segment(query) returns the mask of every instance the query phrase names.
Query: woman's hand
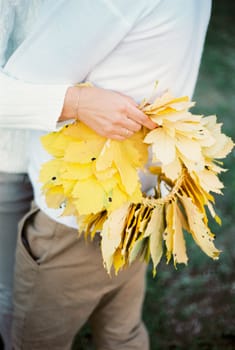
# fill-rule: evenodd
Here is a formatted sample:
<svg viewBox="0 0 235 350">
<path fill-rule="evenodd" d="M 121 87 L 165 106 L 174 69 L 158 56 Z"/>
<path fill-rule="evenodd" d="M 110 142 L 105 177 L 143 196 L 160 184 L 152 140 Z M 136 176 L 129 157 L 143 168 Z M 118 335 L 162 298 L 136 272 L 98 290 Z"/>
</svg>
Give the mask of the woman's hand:
<svg viewBox="0 0 235 350">
<path fill-rule="evenodd" d="M 102 136 L 117 140 L 123 140 L 131 136 L 136 132 L 140 130 L 142 126 L 152 129 L 156 127 L 156 126 L 144 113 L 139 110 L 137 105 L 133 99 L 117 92 L 95 87 L 75 87 L 68 88 L 66 95 L 63 110 L 59 121 L 64 121 L 70 119 L 76 118 L 80 120 L 85 124 Z"/>
</svg>

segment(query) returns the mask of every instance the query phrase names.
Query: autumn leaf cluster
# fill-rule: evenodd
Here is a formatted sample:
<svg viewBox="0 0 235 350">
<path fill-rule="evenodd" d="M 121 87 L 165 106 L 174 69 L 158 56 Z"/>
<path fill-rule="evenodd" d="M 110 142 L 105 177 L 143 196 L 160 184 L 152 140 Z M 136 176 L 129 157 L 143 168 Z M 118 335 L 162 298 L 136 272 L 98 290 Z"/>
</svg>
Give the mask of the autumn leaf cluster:
<svg viewBox="0 0 235 350">
<path fill-rule="evenodd" d="M 92 238 L 98 231 L 102 238 L 101 247 L 105 267 L 110 273 L 113 265 L 116 273 L 137 259 L 152 260 L 154 272 L 165 251 L 167 262 L 173 259 L 174 264 L 188 262 L 184 234 L 188 233 L 206 254 L 214 259 L 218 258 L 220 251 L 213 245 L 214 236 L 208 227 L 207 208 L 215 220 L 220 224 L 220 218 L 215 214 L 213 193 L 221 194 L 223 185 L 218 176 L 224 170 L 221 161 L 233 148 L 233 141 L 221 132 L 221 124 L 217 123 L 216 116 L 207 116 L 195 115 L 188 110 L 194 105 L 187 97 L 175 98 L 168 91 L 152 102 L 144 101 L 138 107 L 156 123 L 156 128 L 151 131 L 143 129 L 125 141 L 120 142 L 102 137 L 80 122 L 65 126 L 56 132 L 43 136 L 42 142 L 46 150 L 52 155 L 53 159 L 43 165 L 40 174 L 40 179 L 48 207 L 57 208 L 64 207 L 62 215 L 76 215 L 80 230 Z M 149 197 L 142 193 L 138 170 L 146 168 L 149 152 L 152 158 L 148 171 L 157 176 L 153 195 Z M 167 191 L 168 195 L 163 195 L 163 188 Z"/>
</svg>

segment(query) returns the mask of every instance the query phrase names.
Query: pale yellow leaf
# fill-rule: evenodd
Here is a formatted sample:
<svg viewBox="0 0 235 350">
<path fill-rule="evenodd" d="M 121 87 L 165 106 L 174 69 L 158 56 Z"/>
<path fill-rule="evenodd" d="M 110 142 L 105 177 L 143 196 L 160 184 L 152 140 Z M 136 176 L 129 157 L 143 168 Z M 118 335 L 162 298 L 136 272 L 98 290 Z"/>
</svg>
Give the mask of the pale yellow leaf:
<svg viewBox="0 0 235 350">
<path fill-rule="evenodd" d="M 178 151 L 185 157 L 191 160 L 199 162 L 203 159 L 202 156 L 200 143 L 196 141 L 182 135 L 177 134 L 176 139 L 176 146 Z"/>
<path fill-rule="evenodd" d="M 145 236 L 149 236 L 150 255 L 153 262 L 153 273 L 155 276 L 156 270 L 156 268 L 162 256 L 163 251 L 162 244 L 163 240 L 164 224 L 164 205 L 160 204 L 153 209 L 150 221 L 145 231 L 144 237 Z"/>
<path fill-rule="evenodd" d="M 187 253 L 186 255 L 186 250 L 185 239 L 184 239 L 182 226 L 183 222 L 181 221 L 182 217 L 180 210 L 176 202 L 173 202 L 174 227 L 173 244 L 173 251 L 172 251 L 175 267 L 177 263 L 182 263 L 187 264 L 188 260 Z"/>
<path fill-rule="evenodd" d="M 179 177 L 182 171 L 182 166 L 178 158 L 174 158 L 176 159 L 172 162 L 168 164 L 163 164 L 162 166 L 162 170 L 163 172 L 166 176 L 167 177 L 173 181 L 177 180 Z"/>
<path fill-rule="evenodd" d="M 168 202 L 165 207 L 166 213 L 165 220 L 166 218 L 166 227 L 164 232 L 163 237 L 164 238 L 167 250 L 166 254 L 167 258 L 167 262 L 168 264 L 170 260 L 172 255 L 173 247 L 173 237 L 174 233 L 173 224 L 173 214 L 174 216 L 173 210 L 173 206 L 171 202 Z"/>
<path fill-rule="evenodd" d="M 195 241 L 205 253 L 209 256 L 214 259 L 218 259 L 220 252 L 214 245 L 213 241 L 215 237 L 211 233 L 209 229 L 203 220 L 203 216 L 199 211 L 195 205 L 193 204 L 191 199 L 181 196 L 180 200 L 184 207 L 187 217 L 190 231 Z"/>
<path fill-rule="evenodd" d="M 45 195 L 45 197 L 46 203 L 49 208 L 53 208 L 57 209 L 60 208 L 60 207 L 65 200 L 65 198 L 63 188 L 60 184 L 59 186 L 51 187 L 53 188 L 48 189 Z"/>
<path fill-rule="evenodd" d="M 168 164 L 174 161 L 175 157 L 175 143 L 174 139 L 170 137 L 164 129 L 159 127 L 149 132 L 146 136 L 144 140 L 144 142 L 149 143 L 147 144 L 152 144 L 152 151 L 156 158 L 160 160 L 163 164 Z"/>
<path fill-rule="evenodd" d="M 113 256 L 115 252 L 118 248 L 120 244 L 122 236 L 122 232 L 125 226 L 126 220 L 129 210 L 129 203 L 126 203 L 120 208 L 110 214 L 108 218 L 104 223 L 101 235 L 102 236 L 101 245 L 101 249 L 105 268 L 109 274 L 113 263 Z"/>
<path fill-rule="evenodd" d="M 220 194 L 222 193 L 221 190 L 224 186 L 222 182 L 221 182 L 216 174 L 209 170 L 205 169 L 198 173 L 198 176 L 201 187 L 206 191 L 209 192 L 211 191 Z"/>
<path fill-rule="evenodd" d="M 129 254 L 129 264 L 133 263 L 141 254 L 144 246 L 145 240 L 146 239 L 140 238 L 139 240 L 135 241 Z"/>
</svg>

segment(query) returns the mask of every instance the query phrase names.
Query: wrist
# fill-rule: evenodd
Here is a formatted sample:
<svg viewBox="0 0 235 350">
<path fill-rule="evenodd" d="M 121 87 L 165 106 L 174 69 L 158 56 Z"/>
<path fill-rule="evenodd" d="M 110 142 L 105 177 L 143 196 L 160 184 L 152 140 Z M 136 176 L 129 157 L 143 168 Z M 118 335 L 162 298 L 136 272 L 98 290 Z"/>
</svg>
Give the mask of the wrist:
<svg viewBox="0 0 235 350">
<path fill-rule="evenodd" d="M 81 87 L 73 86 L 67 89 L 64 100 L 64 103 L 61 115 L 59 119 L 59 121 L 63 121 L 71 119 L 77 119 L 78 117 L 79 102 L 80 98 Z"/>
</svg>

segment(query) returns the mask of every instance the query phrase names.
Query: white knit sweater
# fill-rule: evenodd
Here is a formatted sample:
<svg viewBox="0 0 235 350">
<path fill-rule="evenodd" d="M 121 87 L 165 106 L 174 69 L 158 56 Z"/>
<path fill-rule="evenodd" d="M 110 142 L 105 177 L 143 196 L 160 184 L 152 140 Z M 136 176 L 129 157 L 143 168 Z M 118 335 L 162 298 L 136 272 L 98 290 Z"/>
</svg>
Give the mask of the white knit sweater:
<svg viewBox="0 0 235 350">
<path fill-rule="evenodd" d="M 29 148 L 28 143 L 30 135 L 32 129 L 50 130 L 54 129 L 62 108 L 65 92 L 67 88 L 67 84 L 59 85 L 31 84 L 18 80 L 6 74 L 3 70 L 9 58 L 20 46 L 24 40 L 33 28 L 35 20 L 40 11 L 40 9 L 45 0 L 0 0 L 0 66 L 2 70 L 0 68 L 0 171 L 4 172 L 17 173 L 26 172 L 28 163 L 28 154 Z"/>
</svg>

